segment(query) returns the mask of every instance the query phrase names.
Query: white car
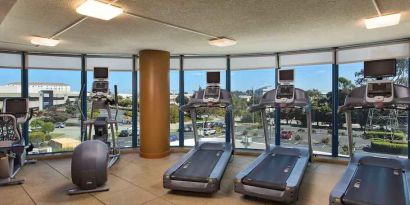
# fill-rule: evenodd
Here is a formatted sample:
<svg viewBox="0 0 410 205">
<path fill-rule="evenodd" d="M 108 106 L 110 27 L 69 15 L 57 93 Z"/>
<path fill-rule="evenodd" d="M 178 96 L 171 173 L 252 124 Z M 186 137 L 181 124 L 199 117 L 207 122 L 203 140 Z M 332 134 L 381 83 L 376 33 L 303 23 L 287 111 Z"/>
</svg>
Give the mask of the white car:
<svg viewBox="0 0 410 205">
<path fill-rule="evenodd" d="M 214 129 L 208 128 L 204 128 L 204 131 L 203 132 L 205 136 L 216 134 L 216 130 Z"/>
</svg>

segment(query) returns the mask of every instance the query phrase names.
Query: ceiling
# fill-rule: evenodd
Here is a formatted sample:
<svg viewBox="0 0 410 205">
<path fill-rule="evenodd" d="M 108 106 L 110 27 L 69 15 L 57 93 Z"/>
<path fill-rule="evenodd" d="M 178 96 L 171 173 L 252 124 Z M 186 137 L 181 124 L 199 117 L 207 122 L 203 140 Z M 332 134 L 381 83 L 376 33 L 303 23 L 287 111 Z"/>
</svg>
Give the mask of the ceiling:
<svg viewBox="0 0 410 205">
<path fill-rule="evenodd" d="M 144 19 L 134 17 L 124 14 L 110 21 L 88 18 L 76 26 L 56 38 L 62 41 L 57 47 L 37 47 L 30 45 L 30 36 L 49 37 L 83 17 L 75 12 L 75 8 L 85 0 L 18 0 L 11 8 L 8 13 L 4 9 L 0 9 L 0 49 L 31 51 L 75 53 L 110 54 L 134 54 L 143 49 L 157 49 L 169 51 L 173 54 L 233 54 L 278 52 L 340 46 L 354 44 L 380 41 L 410 37 L 410 0 L 377 0 L 383 14 L 402 12 L 401 23 L 396 26 L 370 30 L 365 29 L 363 19 L 378 15 L 370 0 L 226 0 L 119 0 L 113 4 L 121 7 L 130 12 L 216 36 L 223 36 L 232 38 L 238 41 L 237 45 L 223 48 L 215 47 L 208 45 L 209 37 L 185 31 Z M 0 0 L 0 8 L 4 8 L 8 5 L 13 5 L 14 0 Z"/>
</svg>

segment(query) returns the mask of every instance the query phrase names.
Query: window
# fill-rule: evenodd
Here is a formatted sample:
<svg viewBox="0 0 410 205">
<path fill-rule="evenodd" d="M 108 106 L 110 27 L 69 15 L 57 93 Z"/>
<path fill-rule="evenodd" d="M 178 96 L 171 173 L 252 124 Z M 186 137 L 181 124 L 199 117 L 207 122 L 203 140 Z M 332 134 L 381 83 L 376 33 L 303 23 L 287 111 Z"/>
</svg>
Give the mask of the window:
<svg viewBox="0 0 410 205">
<path fill-rule="evenodd" d="M 3 76 L 0 80 L 0 111 L 3 106 L 3 100 L 8 97 L 21 97 L 21 55 L 12 53 L 0 53 L 0 76 Z"/>
<path fill-rule="evenodd" d="M 234 145 L 238 148 L 265 149 L 265 142 L 262 121 L 260 112 L 249 113 L 248 107 L 254 104 L 258 104 L 263 94 L 270 90 L 274 89 L 275 85 L 275 69 L 271 69 L 245 70 L 231 71 L 231 78 L 232 87 L 231 87 L 234 106 L 234 111 L 235 129 L 234 129 L 236 140 Z M 269 129 L 270 129 L 274 132 L 273 120 L 274 118 L 273 112 L 268 112 Z M 274 143 L 274 135 L 271 136 L 271 143 Z"/>
<path fill-rule="evenodd" d="M 39 69 L 29 69 L 29 85 L 30 107 L 37 109 L 29 124 L 29 140 L 34 146 L 33 154 L 40 153 L 67 151 L 73 150 L 77 145 L 81 143 L 80 136 L 80 113 L 77 105 L 79 93 L 81 86 L 81 70 Z M 60 86 L 65 88 L 65 90 L 56 89 Z"/>
<path fill-rule="evenodd" d="M 122 147 L 132 147 L 132 131 L 133 133 L 132 124 L 132 114 L 133 116 L 132 107 L 132 71 L 114 71 L 110 70 L 109 73 L 109 78 L 108 78 L 111 97 L 114 97 L 114 86 L 117 85 L 118 97 L 118 112 L 117 116 L 118 126 L 118 133 L 117 131 L 118 142 L 117 146 Z M 90 92 L 92 88 L 93 78 L 93 71 L 87 71 L 87 91 Z M 101 111 L 103 112 L 94 113 L 94 117 L 99 116 L 107 116 L 107 112 Z M 113 106 L 111 109 L 111 115 L 113 119 L 115 117 L 116 111 Z M 91 99 L 89 99 L 88 108 L 87 107 L 89 116 L 90 118 L 91 103 Z M 109 136 L 108 140 L 111 141 L 111 133 L 109 130 Z"/>
<path fill-rule="evenodd" d="M 21 71 L 22 70 L 18 69 L 0 68 L 0 76 L 4 77 L 0 78 L 0 110 L 2 109 L 3 105 L 3 101 L 5 98 L 14 97 L 21 97 Z"/>
<path fill-rule="evenodd" d="M 170 145 L 173 146 L 179 146 L 179 103 L 180 105 L 179 98 L 179 71 L 177 70 L 171 70 L 170 73 Z"/>
<path fill-rule="evenodd" d="M 305 90 L 309 96 L 311 105 L 312 125 L 312 138 L 313 150 L 315 153 L 324 154 L 331 153 L 332 133 L 331 123 L 332 115 L 332 105 L 331 101 L 332 85 L 332 66 L 328 64 L 320 65 L 298 66 L 294 67 L 295 79 L 295 87 Z M 308 146 L 308 140 L 306 120 L 306 115 L 299 109 L 292 109 L 290 110 L 281 110 L 281 131 L 280 135 L 282 144 L 294 146 Z"/>
<path fill-rule="evenodd" d="M 353 132 L 352 134 L 354 146 L 356 152 L 373 152 L 397 155 L 407 155 L 407 111 L 389 110 L 365 109 L 361 110 L 357 109 L 352 112 L 352 126 Z M 339 102 L 341 106 L 343 104 L 347 94 L 349 94 L 352 89 L 365 85 L 365 80 L 363 77 L 363 62 L 357 63 L 341 64 L 339 67 Z M 339 115 L 339 153 L 342 155 L 348 155 L 348 141 L 344 114 Z M 397 59 L 397 76 L 391 79 L 397 84 L 408 85 L 408 61 L 404 59 Z"/>
<path fill-rule="evenodd" d="M 225 119 L 224 110 L 219 108 L 204 108 L 198 109 L 197 116 L 197 120 L 198 136 L 201 140 L 208 141 L 225 141 Z M 206 71 L 200 70 L 185 70 L 184 73 L 184 85 L 185 95 L 188 98 L 200 89 L 204 89 L 206 86 Z M 185 146 L 193 146 L 194 142 L 192 128 L 192 123 L 191 119 L 189 115 L 185 113 L 185 123 L 184 142 Z M 226 71 L 220 71 L 221 75 L 220 74 L 221 83 L 220 85 L 222 89 L 226 88 Z"/>
</svg>

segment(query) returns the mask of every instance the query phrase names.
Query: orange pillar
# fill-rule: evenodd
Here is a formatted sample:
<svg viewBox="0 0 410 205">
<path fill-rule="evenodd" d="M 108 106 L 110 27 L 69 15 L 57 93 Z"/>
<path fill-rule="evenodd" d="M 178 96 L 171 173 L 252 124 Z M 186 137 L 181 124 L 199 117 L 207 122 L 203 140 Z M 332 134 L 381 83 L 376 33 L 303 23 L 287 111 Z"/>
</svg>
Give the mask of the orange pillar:
<svg viewBox="0 0 410 205">
<path fill-rule="evenodd" d="M 169 155 L 170 151 L 169 133 L 170 129 L 169 115 L 169 104 L 170 100 L 169 95 L 169 79 L 170 57 L 170 53 L 166 51 L 152 50 L 144 50 L 139 52 L 140 89 L 140 156 L 146 158 L 161 158 Z"/>
</svg>

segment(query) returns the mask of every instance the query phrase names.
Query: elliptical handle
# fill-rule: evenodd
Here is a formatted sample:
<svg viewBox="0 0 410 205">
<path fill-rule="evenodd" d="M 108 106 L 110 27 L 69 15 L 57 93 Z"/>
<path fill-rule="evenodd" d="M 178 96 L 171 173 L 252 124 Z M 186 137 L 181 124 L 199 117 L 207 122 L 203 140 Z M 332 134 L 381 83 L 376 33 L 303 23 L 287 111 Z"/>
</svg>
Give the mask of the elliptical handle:
<svg viewBox="0 0 410 205">
<path fill-rule="evenodd" d="M 116 110 L 114 119 L 117 120 L 118 112 L 118 89 L 117 85 L 114 85 L 114 97 L 115 103 L 114 101 L 115 105 L 115 108 Z"/>
<path fill-rule="evenodd" d="M 30 121 L 32 119 L 34 111 L 34 108 L 29 108 L 29 115 L 26 121 Z"/>
<path fill-rule="evenodd" d="M 83 120 L 87 119 L 86 118 L 86 117 L 83 110 L 82 109 L 82 103 L 79 102 L 82 102 L 83 93 L 86 85 L 84 83 L 81 87 L 79 94 L 79 97 L 77 101 L 77 106 L 81 114 Z"/>
</svg>

